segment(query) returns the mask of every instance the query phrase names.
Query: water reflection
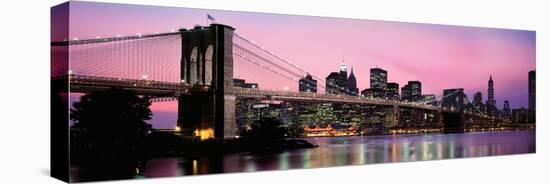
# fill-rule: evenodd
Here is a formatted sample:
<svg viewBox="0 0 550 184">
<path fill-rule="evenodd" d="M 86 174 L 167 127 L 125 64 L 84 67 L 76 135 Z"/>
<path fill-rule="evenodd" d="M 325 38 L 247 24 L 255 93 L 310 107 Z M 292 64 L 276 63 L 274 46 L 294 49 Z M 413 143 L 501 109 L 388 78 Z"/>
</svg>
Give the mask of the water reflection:
<svg viewBox="0 0 550 184">
<path fill-rule="evenodd" d="M 161 173 L 171 175 L 189 175 L 228 172 L 241 172 L 303 168 L 313 168 L 335 166 L 369 164 L 380 163 L 446 159 L 451 158 L 478 157 L 483 156 L 530 153 L 535 152 L 535 132 L 492 132 L 487 133 L 450 134 L 442 135 L 400 135 L 357 137 L 336 137 L 312 138 L 307 140 L 320 146 L 315 149 L 305 149 L 289 151 L 278 154 L 266 155 L 232 154 L 219 156 L 220 161 L 216 162 L 213 156 L 197 158 L 192 160 L 184 159 L 170 159 L 174 162 L 178 162 L 180 167 L 174 167 L 175 164 L 147 164 L 146 172 Z M 151 177 L 162 176 L 162 174 L 145 175 Z M 188 169 L 187 165 L 191 165 L 192 169 Z M 149 162 L 159 162 L 155 159 Z M 178 174 L 176 171 L 183 171 Z"/>
<path fill-rule="evenodd" d="M 243 153 L 184 158 L 160 158 L 147 161 L 141 169 L 138 168 L 136 177 L 159 177 L 208 174 L 215 173 L 245 172 L 271 170 L 278 170 L 302 168 L 314 168 L 336 166 L 368 164 L 430 160 L 514 154 L 529 153 L 535 153 L 535 131 L 525 132 L 497 132 L 435 135 L 394 135 L 359 137 L 336 137 L 312 138 L 306 139 L 320 147 L 313 149 L 302 149 L 282 152 L 277 154 L 255 155 Z"/>
</svg>

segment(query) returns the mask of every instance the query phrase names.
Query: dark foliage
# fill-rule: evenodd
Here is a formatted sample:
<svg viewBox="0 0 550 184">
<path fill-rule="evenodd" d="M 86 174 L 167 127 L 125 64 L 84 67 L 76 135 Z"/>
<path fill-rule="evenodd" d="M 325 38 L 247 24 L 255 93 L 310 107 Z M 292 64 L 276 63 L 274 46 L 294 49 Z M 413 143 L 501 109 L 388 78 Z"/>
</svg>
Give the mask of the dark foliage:
<svg viewBox="0 0 550 184">
<path fill-rule="evenodd" d="M 96 92 L 85 95 L 81 97 L 80 102 L 75 103 L 71 111 L 71 119 L 76 121 L 71 130 L 72 136 L 71 143 L 73 147 L 72 154 L 78 158 L 83 157 L 83 159 L 116 159 L 120 157 L 136 156 L 140 143 L 148 134 L 151 130 L 151 125 L 145 122 L 150 119 L 152 114 L 149 108 L 151 104 L 147 98 L 140 97 L 131 91 L 116 89 L 111 90 Z"/>
<path fill-rule="evenodd" d="M 254 123 L 251 130 L 244 133 L 242 139 L 234 139 L 224 140 L 220 139 L 202 140 L 182 136 L 171 132 L 154 131 L 146 121 L 150 119 L 152 114 L 149 108 L 150 104 L 147 98 L 141 97 L 132 92 L 118 89 L 112 89 L 101 92 L 95 92 L 82 96 L 80 102 L 74 104 L 70 111 L 72 120 L 76 122 L 71 128 L 71 163 L 79 166 L 79 179 L 83 181 L 90 181 L 106 179 L 121 179 L 134 177 L 137 169 L 143 167 L 144 161 L 156 157 L 189 157 L 211 155 L 218 155 L 230 152 L 240 152 L 269 153 L 289 149 L 311 148 L 315 146 L 306 141 L 285 139 L 288 134 L 288 129 L 283 126 L 280 120 L 268 118 Z"/>
<path fill-rule="evenodd" d="M 242 138 L 246 140 L 254 141 L 269 142 L 274 142 L 279 141 L 283 139 L 288 136 L 288 132 L 286 128 L 282 126 L 282 122 L 280 120 L 272 118 L 264 118 L 264 119 L 253 122 L 250 130 L 244 131 L 242 134 Z"/>
<path fill-rule="evenodd" d="M 303 135 L 304 131 L 303 126 L 302 128 L 299 124 L 295 123 L 293 123 L 287 128 L 288 136 L 294 138 L 301 137 Z"/>
</svg>

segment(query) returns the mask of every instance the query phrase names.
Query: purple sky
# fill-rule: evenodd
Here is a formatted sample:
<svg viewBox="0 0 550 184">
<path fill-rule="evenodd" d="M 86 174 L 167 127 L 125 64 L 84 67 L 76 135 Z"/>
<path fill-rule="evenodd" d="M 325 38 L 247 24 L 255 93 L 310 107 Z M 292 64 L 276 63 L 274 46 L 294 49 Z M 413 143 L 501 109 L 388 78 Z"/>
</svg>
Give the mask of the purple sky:
<svg viewBox="0 0 550 184">
<path fill-rule="evenodd" d="M 70 37 L 86 38 L 105 37 L 112 37 L 116 35 L 131 35 L 170 31 L 180 27 L 191 28 L 196 24 L 205 24 L 207 13 L 215 17 L 217 22 L 236 28 L 236 33 L 241 34 L 292 62 L 323 78 L 333 71 L 338 70 L 344 56 L 347 67 L 353 67 L 359 90 L 369 87 L 369 69 L 376 66 L 383 68 L 388 71 L 388 80 L 399 83 L 400 87 L 410 80 L 421 80 L 424 94 L 432 93 L 441 94 L 442 89 L 462 87 L 471 98 L 476 91 L 482 91 L 484 101 L 487 96 L 487 81 L 490 74 L 494 77 L 496 102 L 501 109 L 504 100 L 509 100 L 512 107 L 527 106 L 527 72 L 535 69 L 535 31 L 529 31 L 483 28 L 362 20 L 268 14 L 147 6 L 98 3 L 72 1 L 71 6 Z M 158 103 L 153 106 L 156 122 L 174 121 L 171 125 L 156 125 L 166 127 L 174 126 L 175 103 Z M 298 88 L 292 84 L 291 89 Z M 276 86 L 277 84 L 262 84 Z"/>
</svg>

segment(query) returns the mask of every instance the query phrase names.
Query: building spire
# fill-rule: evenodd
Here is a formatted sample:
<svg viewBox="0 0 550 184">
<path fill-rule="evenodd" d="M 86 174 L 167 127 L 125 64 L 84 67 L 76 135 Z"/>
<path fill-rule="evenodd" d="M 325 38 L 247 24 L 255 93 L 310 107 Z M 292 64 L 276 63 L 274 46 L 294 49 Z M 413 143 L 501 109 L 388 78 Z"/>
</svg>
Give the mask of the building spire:
<svg viewBox="0 0 550 184">
<path fill-rule="evenodd" d="M 341 66 L 341 67 L 340 71 L 345 72 L 347 71 L 345 63 L 342 61 Z"/>
<path fill-rule="evenodd" d="M 351 67 L 351 70 L 348 80 L 353 79 L 351 80 L 356 80 L 353 72 L 353 67 Z"/>
</svg>

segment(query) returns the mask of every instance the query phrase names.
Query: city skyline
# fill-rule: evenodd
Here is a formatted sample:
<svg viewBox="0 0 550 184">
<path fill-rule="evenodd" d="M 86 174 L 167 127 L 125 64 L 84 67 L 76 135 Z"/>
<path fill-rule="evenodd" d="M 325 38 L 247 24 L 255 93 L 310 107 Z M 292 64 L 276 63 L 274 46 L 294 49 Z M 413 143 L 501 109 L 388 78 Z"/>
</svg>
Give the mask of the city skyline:
<svg viewBox="0 0 550 184">
<path fill-rule="evenodd" d="M 529 31 L 366 20 L 166 7 L 71 1 L 52 8 L 50 52 L 50 120 L 52 176 L 66 182 L 81 182 L 296 169 L 467 158 L 516 154 L 536 153 L 536 92 L 535 31 Z"/>
<path fill-rule="evenodd" d="M 385 70 L 382 68 L 377 66 L 370 69 L 369 76 L 370 74 L 369 86 L 360 90 L 367 91 L 371 89 L 380 90 L 387 87 L 378 87 L 393 84 L 397 84 L 397 91 L 400 97 L 403 98 L 402 94 L 402 90 L 415 84 L 418 83 L 420 90 L 416 92 L 416 96 L 422 97 L 424 95 L 434 95 L 439 94 L 440 96 L 445 89 L 441 89 L 441 93 L 427 93 L 422 91 L 422 80 L 418 80 L 408 81 L 404 84 L 399 83 L 390 81 L 386 79 L 390 72 Z M 482 99 L 487 100 L 483 103 L 493 103 L 498 104 L 497 97 L 495 96 L 494 83 L 492 75 L 489 75 L 489 79 L 486 81 L 488 85 L 485 91 L 481 91 L 470 92 L 472 95 L 466 94 L 473 104 L 474 100 L 478 96 Z M 513 108 L 535 108 L 530 106 L 535 103 L 534 92 L 530 87 L 525 90 L 528 90 L 530 94 L 528 95 L 534 94 L 528 99 L 532 99 L 532 102 L 528 102 L 527 106 L 517 106 Z M 535 69 L 528 71 L 528 80 L 529 86 L 534 86 Z M 501 109 L 506 106 L 510 107 L 509 100 L 505 97 L 500 97 L 505 100 L 501 101 L 502 107 L 494 106 L 498 109 Z M 346 71 L 347 66 L 343 62 L 340 66 L 339 71 Z M 330 78 L 332 74 L 339 74 L 336 70 L 327 75 L 327 78 Z M 379 74 L 382 73 L 384 77 L 381 80 Z M 358 93 L 357 95 L 365 96 L 364 94 Z M 354 76 L 352 72 L 348 77 Z M 406 90 L 413 90 L 408 92 L 409 93 L 416 90 L 408 89 Z M 345 83 L 343 88 L 347 87 Z M 353 67 L 351 67 L 352 71 L 353 73 Z M 311 77 L 309 73 L 307 76 Z M 355 84 L 355 77 L 353 77 Z M 469 91 L 466 88 L 465 91 Z M 408 94 L 411 95 L 415 96 L 412 94 Z M 372 82 L 376 82 L 373 84 Z"/>
<path fill-rule="evenodd" d="M 402 86 L 409 81 L 422 81 L 422 90 L 424 94 L 440 94 L 443 89 L 462 87 L 471 99 L 477 91 L 481 91 L 487 100 L 487 81 L 490 75 L 495 82 L 495 96 L 497 107 L 502 108 L 504 100 L 508 100 L 511 108 L 528 107 L 527 72 L 535 69 L 535 31 L 529 31 L 425 24 L 362 20 L 255 13 L 250 17 L 250 13 L 225 11 L 114 4 L 107 5 L 84 2 L 73 2 L 71 8 L 71 27 L 70 37 L 86 38 L 142 34 L 175 30 L 180 27 L 191 28 L 196 24 L 206 24 L 206 13 L 214 16 L 219 23 L 231 25 L 237 28 L 236 33 L 244 35 L 298 65 L 308 69 L 313 74 L 324 77 L 339 66 L 343 56 L 347 66 L 353 67 L 359 91 L 369 87 L 369 70 L 375 66 L 381 67 L 388 71 L 388 81 L 395 82 Z M 163 102 L 153 104 L 152 108 L 155 114 L 155 121 L 163 119 L 173 119 L 176 103 Z M 282 88 L 279 84 L 268 84 L 258 84 L 263 87 Z M 297 91 L 298 85 L 287 85 L 292 90 Z M 90 12 L 102 8 L 102 15 Z M 268 38 L 264 35 L 279 35 Z M 66 38 L 53 38 L 60 40 Z"/>
</svg>

